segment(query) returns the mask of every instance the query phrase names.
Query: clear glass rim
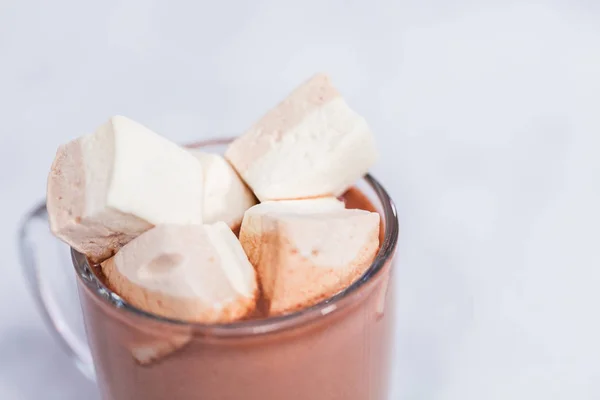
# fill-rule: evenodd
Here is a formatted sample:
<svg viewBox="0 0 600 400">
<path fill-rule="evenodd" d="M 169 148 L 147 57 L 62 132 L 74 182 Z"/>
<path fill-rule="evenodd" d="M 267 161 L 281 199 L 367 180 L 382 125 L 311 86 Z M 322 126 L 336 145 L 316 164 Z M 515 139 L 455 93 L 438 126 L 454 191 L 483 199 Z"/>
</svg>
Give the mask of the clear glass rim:
<svg viewBox="0 0 600 400">
<path fill-rule="evenodd" d="M 377 254 L 372 264 L 358 280 L 337 294 L 310 307 L 284 315 L 254 320 L 247 320 L 223 324 L 206 324 L 196 323 L 160 316 L 143 310 L 127 302 L 107 287 L 95 274 L 83 254 L 71 249 L 72 260 L 78 277 L 96 298 L 110 307 L 114 307 L 127 313 L 159 323 L 180 327 L 189 327 L 195 332 L 200 332 L 214 336 L 230 337 L 235 336 L 254 336 L 284 330 L 326 316 L 344 308 L 343 300 L 354 294 L 375 278 L 394 255 L 399 235 L 399 226 L 396 208 L 394 203 L 385 189 L 372 175 L 368 174 L 363 178 L 377 196 L 382 206 L 385 227 L 383 241 Z M 187 146 L 193 148 L 214 145 L 227 145 L 234 137 L 197 142 Z"/>
</svg>

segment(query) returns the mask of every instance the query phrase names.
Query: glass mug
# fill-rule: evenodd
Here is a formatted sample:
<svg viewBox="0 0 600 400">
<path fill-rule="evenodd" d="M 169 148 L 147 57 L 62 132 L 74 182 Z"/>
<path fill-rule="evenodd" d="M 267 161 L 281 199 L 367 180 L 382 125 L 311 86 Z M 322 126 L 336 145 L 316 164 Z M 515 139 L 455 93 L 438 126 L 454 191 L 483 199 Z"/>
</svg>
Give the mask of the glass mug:
<svg viewBox="0 0 600 400">
<path fill-rule="evenodd" d="M 65 263 L 54 263 L 61 271 L 40 269 L 36 260 L 36 251 L 48 241 L 33 237 L 34 224 L 42 223 L 48 237 L 46 205 L 41 205 L 30 214 L 22 226 L 20 240 L 21 258 L 35 298 L 47 324 L 86 375 L 97 382 L 103 398 L 109 400 L 192 400 L 385 400 L 388 394 L 394 323 L 394 284 L 388 284 L 392 270 L 392 262 L 398 239 L 398 221 L 394 204 L 382 186 L 369 174 L 356 185 L 382 215 L 382 239 L 380 249 L 373 263 L 359 280 L 333 297 L 309 308 L 291 314 L 259 320 L 251 320 L 219 325 L 194 324 L 153 315 L 127 303 L 103 284 L 83 255 L 71 249 L 79 300 L 69 284 L 57 291 L 55 281 L 73 274 L 66 271 Z M 223 153 L 231 138 L 194 144 L 188 147 L 200 147 L 208 151 Z M 77 334 L 69 322 L 78 312 L 73 308 L 79 302 L 81 307 L 87 335 Z"/>
</svg>

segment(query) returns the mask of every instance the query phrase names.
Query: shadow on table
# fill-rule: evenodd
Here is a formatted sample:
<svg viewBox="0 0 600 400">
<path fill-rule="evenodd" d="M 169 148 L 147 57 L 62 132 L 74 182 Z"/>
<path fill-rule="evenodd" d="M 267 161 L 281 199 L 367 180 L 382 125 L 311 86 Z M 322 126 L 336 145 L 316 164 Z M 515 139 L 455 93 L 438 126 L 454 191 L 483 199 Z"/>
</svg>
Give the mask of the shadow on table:
<svg viewBox="0 0 600 400">
<path fill-rule="evenodd" d="M 8 331 L 0 337 L 0 397 L 8 399 L 31 400 L 82 400 L 98 400 L 99 396 L 95 385 L 82 375 L 67 356 L 48 333 L 40 329 L 26 328 L 17 328 Z"/>
</svg>

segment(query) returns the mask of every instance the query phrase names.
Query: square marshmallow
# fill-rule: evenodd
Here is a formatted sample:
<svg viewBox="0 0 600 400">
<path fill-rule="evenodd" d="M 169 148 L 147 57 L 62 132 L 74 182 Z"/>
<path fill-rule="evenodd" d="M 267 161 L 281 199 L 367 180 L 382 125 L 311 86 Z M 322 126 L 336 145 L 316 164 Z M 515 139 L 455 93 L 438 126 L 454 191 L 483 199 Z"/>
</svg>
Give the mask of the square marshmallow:
<svg viewBox="0 0 600 400">
<path fill-rule="evenodd" d="M 190 149 L 190 153 L 196 157 L 202 166 L 204 177 L 202 184 L 204 193 L 203 208 L 203 221 L 208 224 L 220 221 L 227 223 L 234 232 L 238 231 L 244 214 L 246 210 L 256 204 L 256 198 L 252 192 L 241 179 L 229 162 L 220 155 L 210 153 L 195 149 Z"/>
<path fill-rule="evenodd" d="M 137 237 L 120 249 L 115 256 L 102 263 L 102 270 L 110 287 L 129 303 L 148 312 L 169 318 L 202 323 L 220 323 L 231 322 L 242 318 L 254 311 L 257 293 L 257 285 L 255 272 L 235 235 L 223 221 L 208 225 L 158 225 Z"/>
<path fill-rule="evenodd" d="M 355 209 L 345 209 L 342 203 L 333 198 L 265 202 L 253 207 L 246 212 L 240 231 L 240 241 L 250 261 L 256 269 L 266 299 L 272 315 L 294 311 L 308 307 L 334 295 L 348 286 L 361 276 L 371 264 L 379 248 L 379 233 L 380 217 L 378 213 Z"/>
<path fill-rule="evenodd" d="M 94 133 L 75 140 L 59 148 L 48 179 L 47 205 L 52 232 L 77 250 L 87 255 L 94 261 L 101 261 L 111 256 L 123 245 L 154 225 L 162 223 L 201 223 L 203 195 L 201 182 L 203 176 L 202 167 L 192 155 L 178 146 L 138 123 L 121 116 L 114 116 Z"/>
<path fill-rule="evenodd" d="M 230 145 L 225 155 L 260 201 L 288 199 L 296 199 L 327 196 L 339 196 L 368 171 L 377 158 L 373 136 L 365 120 L 349 107 L 326 75 L 318 74 L 296 89 L 285 99 Z"/>
</svg>

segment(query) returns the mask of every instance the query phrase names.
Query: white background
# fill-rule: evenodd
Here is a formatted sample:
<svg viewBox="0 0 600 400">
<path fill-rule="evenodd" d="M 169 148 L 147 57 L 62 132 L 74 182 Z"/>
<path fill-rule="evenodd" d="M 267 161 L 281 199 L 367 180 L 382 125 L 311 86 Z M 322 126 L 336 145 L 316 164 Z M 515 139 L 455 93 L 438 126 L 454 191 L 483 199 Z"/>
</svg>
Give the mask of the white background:
<svg viewBox="0 0 600 400">
<path fill-rule="evenodd" d="M 366 116 L 376 133 L 382 157 L 375 171 L 398 203 L 402 227 L 397 275 L 399 320 L 393 399 L 600 399 L 600 227 L 600 4 L 595 0 L 533 1 L 402 0 L 398 1 L 191 1 L 111 0 L 91 2 L 72 0 L 3 0 L 0 5 L 0 239 L 4 261 L 0 286 L 0 399 L 95 400 L 94 387 L 79 374 L 43 326 L 26 289 L 17 260 L 15 233 L 20 216 L 44 195 L 46 175 L 57 145 L 93 129 L 114 113 L 126 115 L 179 142 L 239 133 L 296 85 L 316 71 L 328 71 L 353 107 Z"/>
</svg>

